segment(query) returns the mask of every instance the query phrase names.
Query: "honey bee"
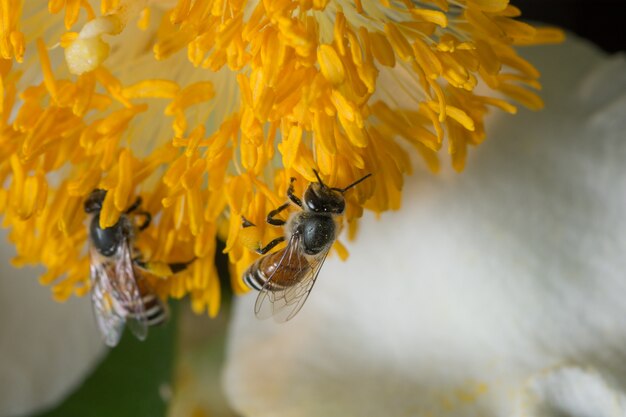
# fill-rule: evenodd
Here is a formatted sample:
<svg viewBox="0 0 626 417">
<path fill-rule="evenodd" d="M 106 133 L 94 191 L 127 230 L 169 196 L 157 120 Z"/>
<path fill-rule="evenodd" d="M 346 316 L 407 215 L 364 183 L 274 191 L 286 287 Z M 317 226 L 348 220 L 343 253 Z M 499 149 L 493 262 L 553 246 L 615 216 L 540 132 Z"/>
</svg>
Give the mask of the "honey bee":
<svg viewBox="0 0 626 417">
<path fill-rule="evenodd" d="M 344 193 L 372 175 L 368 174 L 345 188 L 331 188 L 324 184 L 317 171 L 314 171 L 318 182 L 310 183 L 301 199 L 294 194 L 293 177 L 287 191 L 288 201 L 268 214 L 266 222 L 274 226 L 285 226 L 285 234 L 271 241 L 264 247 L 257 249 L 257 253 L 265 255 L 254 262 L 243 275 L 244 282 L 251 288 L 259 291 L 255 305 L 255 315 L 262 319 L 273 316 L 276 321 L 287 321 L 294 317 L 302 307 L 311 291 L 324 262 L 337 236 L 338 230 L 336 218 L 345 211 Z M 292 213 L 286 222 L 275 217 L 289 207 L 292 202 L 302 210 Z M 283 241 L 287 241 L 286 247 L 270 254 L 268 252 Z M 255 226 L 243 217 L 243 227 Z"/>
<path fill-rule="evenodd" d="M 167 306 L 154 292 L 143 275 L 141 270 L 150 272 L 150 263 L 142 261 L 141 256 L 133 247 L 136 232 L 145 230 L 151 222 L 151 213 L 138 210 L 141 204 L 141 197 L 137 199 L 120 217 L 116 224 L 107 228 L 100 228 L 100 212 L 106 194 L 106 190 L 96 189 L 90 193 L 84 204 L 84 211 L 91 216 L 89 222 L 89 235 L 91 298 L 96 322 L 106 344 L 113 347 L 118 344 L 126 323 L 137 338 L 143 341 L 147 337 L 148 327 L 164 323 L 169 315 Z M 172 274 L 184 270 L 190 262 L 165 264 L 168 273 Z M 143 217 L 143 222 L 138 226 L 130 219 L 130 214 Z"/>
</svg>

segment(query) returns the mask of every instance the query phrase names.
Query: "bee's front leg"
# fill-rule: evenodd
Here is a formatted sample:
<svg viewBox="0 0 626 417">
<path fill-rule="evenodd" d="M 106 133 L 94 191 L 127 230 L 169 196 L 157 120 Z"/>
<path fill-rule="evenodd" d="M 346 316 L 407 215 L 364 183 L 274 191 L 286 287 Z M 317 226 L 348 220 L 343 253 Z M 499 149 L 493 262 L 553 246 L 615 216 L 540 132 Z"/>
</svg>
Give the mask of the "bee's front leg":
<svg viewBox="0 0 626 417">
<path fill-rule="evenodd" d="M 136 215 L 143 216 L 144 216 L 144 220 L 142 224 L 138 227 L 139 231 L 143 231 L 144 230 L 150 225 L 152 218 L 151 214 L 145 211 L 141 211 L 136 213 Z"/>
<path fill-rule="evenodd" d="M 270 251 L 272 249 L 277 245 L 282 242 L 286 240 L 284 236 L 281 236 L 276 238 L 267 244 L 265 247 L 257 249 L 256 252 L 261 255 L 263 255 Z"/>
<path fill-rule="evenodd" d="M 285 220 L 273 218 L 279 214 L 288 207 L 289 207 L 289 202 L 287 202 L 277 208 L 273 210 L 267 215 L 266 222 L 271 225 L 278 226 L 283 226 L 286 222 Z"/>
<path fill-rule="evenodd" d="M 287 195 L 290 200 L 295 204 L 301 208 L 302 208 L 302 203 L 301 199 L 294 194 L 294 188 L 293 183 L 295 182 L 296 178 L 292 177 L 290 181 L 290 184 L 287 191 Z"/>
<path fill-rule="evenodd" d="M 131 206 L 126 209 L 125 214 L 129 214 L 139 208 L 139 207 L 142 203 L 142 199 L 139 195 Z"/>
<path fill-rule="evenodd" d="M 259 246 L 255 251 L 260 255 L 264 255 L 272 249 L 277 245 L 285 240 L 285 236 L 281 236 L 276 238 L 270 242 L 264 247 Z M 256 227 L 256 225 L 247 219 L 243 215 L 241 216 L 242 222 L 242 227 L 245 228 L 252 227 Z M 284 205 L 275 210 L 271 212 L 268 216 L 268 223 L 273 224 L 269 222 L 270 217 L 276 214 L 285 208 L 283 206 L 288 206 L 288 203 L 285 203 Z M 277 222 L 283 221 L 282 225 L 286 222 L 278 219 L 272 219 Z"/>
</svg>

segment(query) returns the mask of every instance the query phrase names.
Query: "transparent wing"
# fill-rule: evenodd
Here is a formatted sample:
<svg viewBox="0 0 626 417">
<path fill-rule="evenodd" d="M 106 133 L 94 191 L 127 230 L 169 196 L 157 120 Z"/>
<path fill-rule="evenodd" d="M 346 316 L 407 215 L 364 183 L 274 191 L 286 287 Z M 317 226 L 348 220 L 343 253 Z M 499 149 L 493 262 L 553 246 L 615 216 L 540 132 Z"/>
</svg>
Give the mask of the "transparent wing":
<svg viewBox="0 0 626 417">
<path fill-rule="evenodd" d="M 112 281 L 115 291 L 114 293 L 125 310 L 128 327 L 137 338 L 142 341 L 147 337 L 148 327 L 147 321 L 144 309 L 144 303 L 138 285 L 138 272 L 134 266 L 130 251 L 130 247 L 128 239 L 124 238 L 120 244 L 117 255 L 118 259 L 115 266 L 116 279 Z"/>
<path fill-rule="evenodd" d="M 92 263 L 90 268 L 91 290 L 92 305 L 96 322 L 106 344 L 111 347 L 116 346 L 119 342 L 124 328 L 125 320 L 123 310 L 113 295 L 114 291 L 111 285 L 112 277 L 114 273 L 112 264 L 108 263 L 96 262 L 92 255 Z"/>
<path fill-rule="evenodd" d="M 299 239 L 294 233 L 288 242 L 286 247 L 276 254 L 282 253 L 274 271 L 268 278 L 258 294 L 255 304 L 255 315 L 260 319 L 266 319 L 274 315 L 277 310 L 275 309 L 274 304 L 276 300 L 280 298 L 281 294 L 277 287 L 278 276 L 282 276 L 281 269 L 286 267 L 297 253 L 299 246 Z"/>
<path fill-rule="evenodd" d="M 294 235 L 290 239 L 273 273 L 266 281 L 257 298 L 255 305 L 255 313 L 261 320 L 272 316 L 276 322 L 288 321 L 300 311 L 311 291 L 331 246 L 314 256 L 304 256 L 300 246 L 301 241 L 299 236 Z"/>
<path fill-rule="evenodd" d="M 281 313 L 274 316 L 276 321 L 286 321 L 290 320 L 300 311 L 307 299 L 316 281 L 322 266 L 330 250 L 331 244 L 329 247 L 313 258 L 310 262 L 310 269 L 306 276 L 300 281 L 290 288 L 286 290 L 284 295 L 285 305 L 282 309 Z M 283 312 L 287 312 L 289 313 L 283 317 Z"/>
</svg>

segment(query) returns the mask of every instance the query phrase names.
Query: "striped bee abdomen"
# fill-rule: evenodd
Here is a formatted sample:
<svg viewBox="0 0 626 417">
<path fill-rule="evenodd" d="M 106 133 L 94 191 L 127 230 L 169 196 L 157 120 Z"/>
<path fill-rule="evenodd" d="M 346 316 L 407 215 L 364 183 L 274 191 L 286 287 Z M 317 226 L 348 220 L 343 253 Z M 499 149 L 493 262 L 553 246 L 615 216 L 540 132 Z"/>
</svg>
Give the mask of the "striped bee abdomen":
<svg viewBox="0 0 626 417">
<path fill-rule="evenodd" d="M 161 300 L 154 294 L 150 293 L 145 295 L 142 299 L 144 303 L 144 314 L 146 318 L 148 326 L 153 326 L 163 324 L 168 318 L 168 312 L 165 306 Z"/>
<path fill-rule="evenodd" d="M 260 291 L 267 280 L 267 278 L 264 274 L 259 268 L 259 259 L 247 269 L 243 276 L 243 279 L 246 285 L 252 289 Z"/>
<path fill-rule="evenodd" d="M 141 300 L 143 305 L 143 309 L 138 308 L 138 306 L 132 306 L 128 305 L 124 306 L 128 317 L 136 319 L 145 318 L 145 321 L 148 326 L 154 326 L 162 324 L 166 322 L 169 316 L 168 310 L 167 308 L 160 298 L 153 293 L 150 292 L 142 294 Z"/>
<path fill-rule="evenodd" d="M 244 282 L 251 288 L 260 291 L 271 277 L 271 281 L 266 289 L 272 291 L 277 291 L 282 290 L 298 283 L 307 273 L 310 269 L 310 265 L 308 260 L 303 254 L 292 252 L 286 258 L 285 253 L 286 248 L 263 257 L 254 262 L 243 275 Z"/>
</svg>

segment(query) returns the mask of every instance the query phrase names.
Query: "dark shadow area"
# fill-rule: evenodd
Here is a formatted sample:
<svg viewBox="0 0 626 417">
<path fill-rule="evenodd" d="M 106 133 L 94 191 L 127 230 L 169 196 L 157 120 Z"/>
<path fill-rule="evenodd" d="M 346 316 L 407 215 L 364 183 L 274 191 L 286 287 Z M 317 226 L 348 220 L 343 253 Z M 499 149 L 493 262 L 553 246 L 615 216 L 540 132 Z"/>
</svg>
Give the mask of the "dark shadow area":
<svg viewBox="0 0 626 417">
<path fill-rule="evenodd" d="M 511 3 L 522 10 L 522 19 L 544 22 L 551 25 L 555 25 L 573 32 L 582 37 L 592 41 L 609 53 L 626 50 L 626 0 L 512 0 Z"/>
</svg>

